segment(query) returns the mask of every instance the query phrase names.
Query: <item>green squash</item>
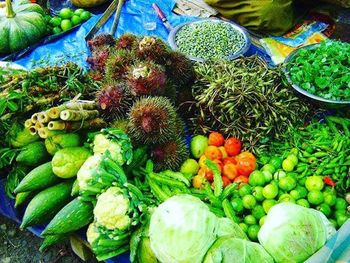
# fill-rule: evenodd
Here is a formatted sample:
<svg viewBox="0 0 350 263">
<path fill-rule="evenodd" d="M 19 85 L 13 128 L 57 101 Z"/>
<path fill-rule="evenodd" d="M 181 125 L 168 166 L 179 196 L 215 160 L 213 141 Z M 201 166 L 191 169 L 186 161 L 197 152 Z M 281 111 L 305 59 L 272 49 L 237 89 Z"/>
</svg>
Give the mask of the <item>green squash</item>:
<svg viewBox="0 0 350 263">
<path fill-rule="evenodd" d="M 11 3 L 11 0 L 6 0 L 6 7 L 0 10 L 0 54 L 8 54 L 22 49 L 39 41 L 46 33 L 46 23 L 44 17 L 44 10 L 39 5 L 30 3 L 22 0 L 16 0 Z"/>
</svg>

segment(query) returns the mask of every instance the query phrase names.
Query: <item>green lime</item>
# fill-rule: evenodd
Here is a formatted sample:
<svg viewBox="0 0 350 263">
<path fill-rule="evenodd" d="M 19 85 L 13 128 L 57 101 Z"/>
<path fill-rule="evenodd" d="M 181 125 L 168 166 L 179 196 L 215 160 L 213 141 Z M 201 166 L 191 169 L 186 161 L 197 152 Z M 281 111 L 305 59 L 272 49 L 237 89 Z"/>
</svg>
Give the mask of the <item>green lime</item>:
<svg viewBox="0 0 350 263">
<path fill-rule="evenodd" d="M 248 225 L 253 225 L 257 223 L 256 218 L 252 215 L 248 215 L 244 217 L 244 223 L 246 223 Z"/>
<path fill-rule="evenodd" d="M 291 160 L 287 159 L 285 159 L 284 161 L 283 159 L 282 166 L 283 170 L 287 172 L 290 172 L 294 170 L 294 166 L 295 166 L 293 162 Z"/>
<path fill-rule="evenodd" d="M 266 214 L 263 207 L 260 205 L 255 206 L 252 210 L 252 215 L 258 220 L 260 220 L 263 216 L 267 215 Z"/>
<path fill-rule="evenodd" d="M 190 145 L 190 149 L 193 156 L 194 157 L 198 159 L 203 155 L 205 151 L 208 146 L 208 138 L 202 135 L 195 135 L 191 140 Z"/>
<path fill-rule="evenodd" d="M 295 167 L 298 163 L 298 159 L 296 155 L 292 154 L 288 155 L 286 159 L 292 162 L 294 165 Z"/>
<path fill-rule="evenodd" d="M 272 207 L 277 204 L 277 201 L 273 199 L 267 199 L 263 201 L 262 205 L 264 209 L 265 213 L 269 213 L 268 212 L 271 208 Z"/>
<path fill-rule="evenodd" d="M 306 179 L 307 181 L 307 177 L 302 177 L 304 178 L 300 178 L 298 181 L 298 183 L 299 185 L 304 187 L 305 185 Z"/>
<path fill-rule="evenodd" d="M 260 227 L 264 224 L 266 217 L 266 215 L 264 216 L 261 218 L 260 217 L 259 223 Z"/>
<path fill-rule="evenodd" d="M 246 184 L 245 184 L 241 186 L 239 190 L 239 192 L 238 190 L 240 196 L 243 197 L 246 195 L 248 195 L 252 193 L 252 187 L 250 185 Z"/>
<path fill-rule="evenodd" d="M 278 187 L 274 184 L 270 184 L 266 185 L 263 189 L 263 196 L 267 199 L 274 199 L 278 194 Z"/>
<path fill-rule="evenodd" d="M 310 206 L 309 202 L 305 199 L 300 199 L 296 201 L 297 204 L 305 207 L 309 208 Z"/>
<path fill-rule="evenodd" d="M 286 194 L 282 194 L 279 198 L 278 202 L 281 203 L 286 202 L 295 203 L 295 201 L 291 196 L 290 194 L 284 193 Z"/>
<path fill-rule="evenodd" d="M 73 15 L 73 11 L 69 8 L 64 8 L 60 10 L 59 15 L 62 19 L 70 19 Z"/>
<path fill-rule="evenodd" d="M 282 164 L 282 160 L 283 162 L 282 158 L 278 157 L 272 157 L 269 163 L 273 165 L 276 170 L 281 168 Z"/>
<path fill-rule="evenodd" d="M 281 178 L 278 183 L 279 188 L 285 191 L 290 191 L 296 187 L 297 183 L 295 179 L 289 176 L 288 176 Z"/>
<path fill-rule="evenodd" d="M 52 33 L 54 34 L 58 34 L 62 32 L 62 29 L 59 27 L 55 27 L 52 29 Z"/>
<path fill-rule="evenodd" d="M 273 178 L 276 180 L 278 180 L 286 176 L 287 176 L 286 172 L 282 170 L 278 170 L 278 171 L 274 173 Z"/>
<path fill-rule="evenodd" d="M 184 174 L 191 174 L 192 176 L 197 174 L 197 173 L 199 169 L 199 165 L 197 161 L 193 159 L 187 159 L 182 165 L 180 169 L 180 172 Z"/>
<path fill-rule="evenodd" d="M 243 206 L 247 209 L 252 209 L 256 204 L 256 200 L 254 196 L 252 195 L 245 195 L 242 200 L 243 202 Z"/>
<path fill-rule="evenodd" d="M 346 210 L 347 206 L 347 203 L 345 199 L 341 198 L 336 198 L 336 201 L 335 206 L 336 210 Z"/>
<path fill-rule="evenodd" d="M 85 10 L 80 8 L 78 10 L 77 8 L 74 12 L 74 14 L 80 16 Z"/>
<path fill-rule="evenodd" d="M 73 17 L 71 19 L 72 24 L 75 26 L 75 25 L 79 25 L 82 21 L 80 17 L 77 15 L 73 15 Z"/>
<path fill-rule="evenodd" d="M 306 187 L 308 191 L 321 191 L 323 189 L 324 185 L 324 184 L 323 180 L 321 176 L 308 176 L 305 182 L 305 187 Z"/>
<path fill-rule="evenodd" d="M 331 210 L 330 206 L 324 203 L 320 204 L 317 208 L 317 210 L 318 210 L 323 213 L 326 217 L 329 217 L 332 211 Z"/>
<path fill-rule="evenodd" d="M 72 24 L 70 20 L 68 19 L 64 19 L 63 21 L 62 19 L 61 26 L 61 27 L 63 31 L 66 31 L 72 28 L 73 25 Z"/>
<path fill-rule="evenodd" d="M 50 20 L 50 24 L 55 27 L 61 26 L 60 25 L 62 20 L 61 18 L 56 16 L 57 17 L 52 17 Z"/>
<path fill-rule="evenodd" d="M 253 188 L 253 190 L 252 194 L 258 202 L 259 201 L 263 201 L 265 199 L 263 195 L 263 187 L 259 186 L 257 186 Z"/>
<path fill-rule="evenodd" d="M 243 202 L 241 198 L 235 198 L 233 199 L 232 199 L 231 203 L 233 208 L 236 213 L 242 213 L 244 209 Z"/>
<path fill-rule="evenodd" d="M 249 175 L 249 184 L 253 186 L 263 186 L 265 185 L 265 181 L 264 174 L 260 171 L 256 171 L 258 170 L 254 171 Z"/>
<path fill-rule="evenodd" d="M 335 228 L 337 229 L 338 227 L 337 221 L 334 219 L 328 219 L 332 224 L 334 227 Z"/>
<path fill-rule="evenodd" d="M 240 228 L 246 233 L 247 233 L 248 229 L 248 225 L 245 223 L 239 223 Z"/>
<path fill-rule="evenodd" d="M 266 183 L 270 182 L 273 178 L 273 174 L 271 172 L 267 171 L 262 171 L 262 172 L 264 176 L 265 181 Z"/>
<path fill-rule="evenodd" d="M 260 226 L 255 224 L 254 225 L 250 225 L 248 228 L 248 233 L 247 231 L 248 236 L 251 241 L 257 241 L 258 239 L 258 233 L 260 229 Z"/>
<path fill-rule="evenodd" d="M 271 173 L 272 175 L 276 170 L 276 168 L 272 165 L 274 164 L 269 163 L 267 164 L 265 164 L 261 169 L 262 172 L 266 171 Z"/>
<path fill-rule="evenodd" d="M 324 198 L 324 203 L 330 206 L 334 206 L 336 203 L 336 195 L 329 192 L 323 192 Z"/>
<path fill-rule="evenodd" d="M 80 16 L 81 20 L 85 21 L 89 19 L 91 17 L 91 13 L 87 11 L 83 11 L 85 12 L 82 12 Z"/>
<path fill-rule="evenodd" d="M 344 214 L 340 215 L 336 218 L 337 222 L 337 224 L 340 228 L 348 219 L 348 217 Z M 249 227 L 248 229 L 248 235 L 249 233 Z"/>
<path fill-rule="evenodd" d="M 324 197 L 322 192 L 317 190 L 313 190 L 308 193 L 307 198 L 310 204 L 314 205 L 318 205 L 324 202 Z"/>
</svg>

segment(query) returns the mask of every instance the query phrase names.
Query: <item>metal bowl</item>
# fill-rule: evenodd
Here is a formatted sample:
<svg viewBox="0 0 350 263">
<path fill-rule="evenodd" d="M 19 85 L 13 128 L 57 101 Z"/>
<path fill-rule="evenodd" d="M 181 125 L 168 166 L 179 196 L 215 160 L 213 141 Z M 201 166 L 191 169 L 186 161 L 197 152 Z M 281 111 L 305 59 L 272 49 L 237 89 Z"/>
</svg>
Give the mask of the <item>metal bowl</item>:
<svg viewBox="0 0 350 263">
<path fill-rule="evenodd" d="M 177 33 L 183 26 L 191 24 L 197 24 L 210 21 L 210 22 L 215 23 L 225 23 L 229 25 L 235 30 L 239 32 L 243 35 L 244 40 L 244 44 L 238 52 L 233 53 L 225 59 L 230 60 L 232 60 L 244 54 L 248 51 L 249 48 L 251 43 L 247 31 L 242 27 L 234 23 L 221 20 L 217 19 L 202 19 L 202 20 L 191 22 L 184 23 L 177 26 L 171 31 L 168 37 L 168 40 L 169 44 L 173 50 L 178 50 L 178 47 L 176 43 L 176 35 Z M 201 62 L 203 62 L 207 60 L 202 58 L 190 56 L 185 54 L 189 59 L 194 61 Z"/>
<path fill-rule="evenodd" d="M 292 81 L 291 78 L 288 66 L 289 66 L 289 62 L 291 62 L 301 49 L 313 49 L 317 48 L 320 44 L 313 44 L 311 45 L 305 46 L 297 49 L 292 52 L 285 60 L 283 67 L 283 71 L 288 82 L 293 88 L 296 92 L 300 94 L 306 98 L 311 102 L 319 106 L 329 109 L 337 109 L 341 108 L 348 107 L 350 106 L 350 101 L 342 101 L 327 99 L 324 98 L 310 93 L 303 89 Z"/>
</svg>

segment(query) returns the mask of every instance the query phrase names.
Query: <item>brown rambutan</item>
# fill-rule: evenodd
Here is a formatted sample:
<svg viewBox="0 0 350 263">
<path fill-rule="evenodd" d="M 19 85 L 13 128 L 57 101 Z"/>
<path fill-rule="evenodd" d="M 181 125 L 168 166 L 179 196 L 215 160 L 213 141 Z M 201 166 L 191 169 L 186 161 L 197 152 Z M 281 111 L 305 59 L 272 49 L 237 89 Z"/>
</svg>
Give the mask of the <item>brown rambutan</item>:
<svg viewBox="0 0 350 263">
<path fill-rule="evenodd" d="M 129 119 L 128 134 L 135 142 L 144 144 L 155 143 L 163 143 L 173 138 L 176 133 L 176 125 L 177 115 L 174 107 L 170 101 L 163 97 L 147 97 L 141 99 L 134 103 L 129 113 Z"/>
<path fill-rule="evenodd" d="M 141 39 L 141 40 L 138 45 L 137 54 L 137 55 L 140 59 L 144 59 L 154 61 L 163 64 L 165 61 L 169 53 L 169 49 L 165 43 L 160 39 L 154 37 L 146 36 Z"/>
<path fill-rule="evenodd" d="M 135 59 L 135 54 L 132 52 L 128 50 L 114 50 L 110 55 L 106 63 L 106 80 L 109 81 L 115 81 L 123 79 L 125 79 L 127 72 L 128 68 Z"/>
<path fill-rule="evenodd" d="M 167 80 L 167 77 L 165 72 L 165 68 L 150 61 L 138 61 L 137 63 L 129 67 L 127 79 L 131 93 L 137 96 L 146 95 L 163 95 Z"/>
<path fill-rule="evenodd" d="M 103 74 L 102 75 L 104 74 L 105 70 L 106 63 L 110 55 L 111 50 L 110 47 L 102 46 L 99 50 L 95 50 L 92 52 L 92 56 L 87 58 L 87 61 L 90 65 L 91 69 L 99 72 Z"/>
<path fill-rule="evenodd" d="M 195 73 L 194 69 L 193 64 L 189 59 L 179 52 L 171 52 L 168 56 L 165 62 L 166 72 L 168 77 L 177 85 L 183 88 L 187 87 L 188 89 L 195 77 Z"/>
<path fill-rule="evenodd" d="M 181 165 L 188 157 L 188 151 L 185 140 L 181 136 L 176 136 L 175 138 L 165 143 L 161 144 L 154 145 L 151 150 L 151 158 L 154 163 L 154 168 L 156 172 L 161 171 L 169 169 L 175 171 L 179 169 Z"/>
<path fill-rule="evenodd" d="M 121 36 L 121 37 L 117 39 L 116 44 L 116 48 L 119 49 L 134 50 L 137 48 L 139 39 L 135 35 L 128 33 L 125 34 Z"/>
<path fill-rule="evenodd" d="M 92 39 L 87 41 L 87 43 L 91 51 L 97 50 L 98 49 L 103 46 L 113 46 L 115 43 L 116 42 L 113 36 L 109 34 L 105 33 L 103 33 L 96 36 Z"/>
<path fill-rule="evenodd" d="M 96 96 L 96 100 L 99 112 L 104 120 L 110 121 L 118 119 L 125 118 L 128 111 L 132 103 L 132 97 L 127 88 L 125 83 L 121 82 L 109 82 L 104 85 L 98 92 Z"/>
</svg>

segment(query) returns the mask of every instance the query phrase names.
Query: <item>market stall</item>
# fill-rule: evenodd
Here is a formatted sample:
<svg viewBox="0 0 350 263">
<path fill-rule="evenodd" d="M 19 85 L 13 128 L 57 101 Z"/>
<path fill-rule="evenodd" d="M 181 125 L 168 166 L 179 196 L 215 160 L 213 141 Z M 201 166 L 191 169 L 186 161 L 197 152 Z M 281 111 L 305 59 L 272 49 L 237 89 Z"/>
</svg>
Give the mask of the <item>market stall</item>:
<svg viewBox="0 0 350 263">
<path fill-rule="evenodd" d="M 68 239 L 78 256 L 85 260 L 92 253 L 101 262 L 232 262 L 233 258 L 245 262 L 331 262 L 350 259 L 350 160 L 349 156 L 350 138 L 350 54 L 350 44 L 344 41 L 329 39 L 336 27 L 324 14 L 308 14 L 307 19 L 295 26 L 294 16 L 287 17 L 283 24 L 276 24 L 276 14 L 270 14 L 271 10 L 295 11 L 289 0 L 281 6 L 250 6 L 245 2 L 241 10 L 222 1 L 198 1 L 161 1 L 133 0 L 119 1 L 48 1 L 51 7 L 20 1 L 7 0 L 0 12 L 0 54 L 3 60 L 0 66 L 0 134 L 3 139 L 0 145 L 0 213 L 18 222 L 21 229 L 26 229 L 43 238 L 41 252 Z M 96 25 L 101 28 L 92 37 L 91 32 Z"/>
</svg>

